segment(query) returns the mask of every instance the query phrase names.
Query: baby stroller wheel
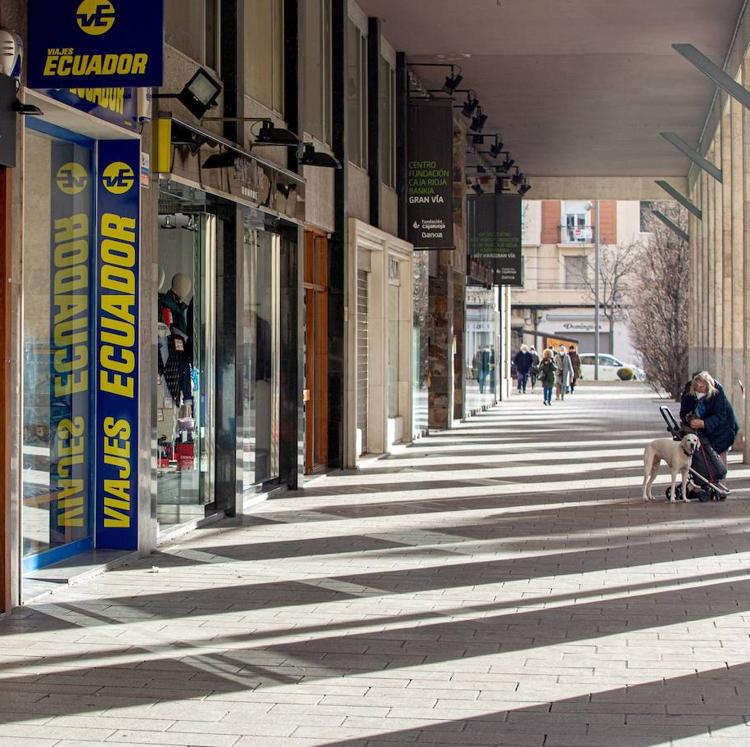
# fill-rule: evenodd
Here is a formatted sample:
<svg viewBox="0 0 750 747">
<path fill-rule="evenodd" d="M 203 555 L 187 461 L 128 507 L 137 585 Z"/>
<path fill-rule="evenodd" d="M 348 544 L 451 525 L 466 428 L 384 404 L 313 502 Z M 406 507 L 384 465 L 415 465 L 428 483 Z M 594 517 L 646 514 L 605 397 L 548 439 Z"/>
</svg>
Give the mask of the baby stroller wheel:
<svg viewBox="0 0 750 747">
<path fill-rule="evenodd" d="M 675 495 L 675 500 L 682 500 L 682 485 L 680 484 L 676 486 Z M 671 485 L 666 490 L 666 496 L 667 500 L 671 500 Z"/>
</svg>

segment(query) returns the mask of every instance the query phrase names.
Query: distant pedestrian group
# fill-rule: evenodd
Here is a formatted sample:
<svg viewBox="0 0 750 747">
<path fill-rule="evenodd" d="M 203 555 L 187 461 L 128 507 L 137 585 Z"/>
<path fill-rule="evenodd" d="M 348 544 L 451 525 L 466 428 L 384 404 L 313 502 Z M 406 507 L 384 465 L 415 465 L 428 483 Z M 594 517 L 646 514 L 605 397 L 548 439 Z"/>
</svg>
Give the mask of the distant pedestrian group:
<svg viewBox="0 0 750 747">
<path fill-rule="evenodd" d="M 526 393 L 527 387 L 530 381 L 532 392 L 537 382 L 541 384 L 543 391 L 543 405 L 551 405 L 553 390 L 556 400 L 564 400 L 565 395 L 573 392 L 578 381 L 581 377 L 581 360 L 573 344 L 568 347 L 562 344 L 555 350 L 548 348 L 543 351 L 541 359 L 533 346 L 530 348 L 522 344 L 514 359 L 517 378 L 518 393 Z"/>
</svg>

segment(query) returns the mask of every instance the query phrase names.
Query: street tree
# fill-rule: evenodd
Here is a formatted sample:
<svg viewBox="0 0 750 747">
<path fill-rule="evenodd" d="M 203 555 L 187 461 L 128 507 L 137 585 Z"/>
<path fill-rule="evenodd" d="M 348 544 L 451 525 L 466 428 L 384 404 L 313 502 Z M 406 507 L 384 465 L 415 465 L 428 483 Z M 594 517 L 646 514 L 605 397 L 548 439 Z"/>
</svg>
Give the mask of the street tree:
<svg viewBox="0 0 750 747">
<path fill-rule="evenodd" d="M 656 391 L 665 391 L 678 400 L 688 373 L 688 300 L 689 276 L 689 244 L 654 216 L 648 215 L 647 229 L 651 235 L 646 251 L 641 254 L 633 276 L 629 313 L 631 339 L 639 355 L 649 383 Z M 661 202 L 652 205 L 685 232 L 688 223 L 686 210 L 675 203 Z"/>
</svg>

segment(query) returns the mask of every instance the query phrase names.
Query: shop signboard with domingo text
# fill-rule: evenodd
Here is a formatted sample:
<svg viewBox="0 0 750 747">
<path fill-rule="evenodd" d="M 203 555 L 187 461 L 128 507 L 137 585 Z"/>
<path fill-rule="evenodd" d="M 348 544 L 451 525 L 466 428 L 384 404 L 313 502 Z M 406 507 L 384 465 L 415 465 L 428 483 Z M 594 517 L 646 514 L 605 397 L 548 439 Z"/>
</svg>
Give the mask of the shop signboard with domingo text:
<svg viewBox="0 0 750 747">
<path fill-rule="evenodd" d="M 28 65 L 27 86 L 38 89 L 67 88 L 157 87 L 163 84 L 163 0 L 28 0 Z"/>
<path fill-rule="evenodd" d="M 407 174 L 407 196 L 408 240 L 417 249 L 451 249 L 455 247 L 453 233 L 453 124 L 451 100 L 447 101 L 410 101 L 408 111 Z"/>
<path fill-rule="evenodd" d="M 504 194 L 469 195 L 467 201 L 468 223 L 468 248 L 469 256 L 490 265 L 494 270 L 494 284 L 506 286 L 523 287 L 522 228 L 522 201 L 520 195 Z"/>
<path fill-rule="evenodd" d="M 97 278 L 98 288 L 96 309 L 97 351 L 96 451 L 97 455 L 95 484 L 97 547 L 113 549 L 136 549 L 138 537 L 138 340 L 139 216 L 139 185 L 140 151 L 138 140 L 99 141 Z"/>
</svg>

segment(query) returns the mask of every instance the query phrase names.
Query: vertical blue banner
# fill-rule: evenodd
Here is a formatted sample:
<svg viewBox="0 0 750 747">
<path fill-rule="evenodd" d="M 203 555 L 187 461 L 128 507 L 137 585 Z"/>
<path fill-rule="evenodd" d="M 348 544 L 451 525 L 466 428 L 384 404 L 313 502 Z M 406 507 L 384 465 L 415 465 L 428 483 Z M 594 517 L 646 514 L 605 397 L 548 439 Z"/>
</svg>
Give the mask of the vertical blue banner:
<svg viewBox="0 0 750 747">
<path fill-rule="evenodd" d="M 49 334 L 50 432 L 49 547 L 53 548 L 89 537 L 90 464 L 89 459 L 91 437 L 90 420 L 91 364 L 90 275 L 93 240 L 91 150 L 72 143 L 54 140 L 51 145 L 51 167 L 50 203 L 51 211 L 50 261 L 50 327 Z M 36 352 L 40 358 L 45 353 L 40 349 Z"/>
<path fill-rule="evenodd" d="M 138 543 L 138 336 L 139 227 L 140 215 L 139 195 L 140 143 L 136 140 L 99 142 L 97 276 L 98 289 L 96 310 L 97 322 L 96 486 L 96 511 L 97 547 L 111 549 L 137 549 Z"/>
</svg>

